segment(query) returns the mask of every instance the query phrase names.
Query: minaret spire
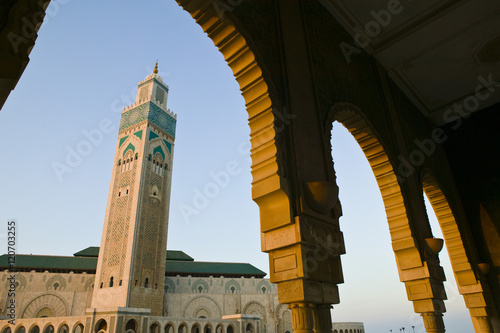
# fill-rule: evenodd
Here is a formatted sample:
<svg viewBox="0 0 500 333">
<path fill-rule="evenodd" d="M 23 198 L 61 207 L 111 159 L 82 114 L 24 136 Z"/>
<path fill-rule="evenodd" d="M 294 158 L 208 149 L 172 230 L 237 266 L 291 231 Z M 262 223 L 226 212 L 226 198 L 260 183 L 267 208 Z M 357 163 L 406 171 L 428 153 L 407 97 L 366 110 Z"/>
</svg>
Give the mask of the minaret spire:
<svg viewBox="0 0 500 333">
<path fill-rule="evenodd" d="M 157 59 L 154 70 L 153 71 L 154 74 L 158 74 L 158 61 Z"/>
</svg>

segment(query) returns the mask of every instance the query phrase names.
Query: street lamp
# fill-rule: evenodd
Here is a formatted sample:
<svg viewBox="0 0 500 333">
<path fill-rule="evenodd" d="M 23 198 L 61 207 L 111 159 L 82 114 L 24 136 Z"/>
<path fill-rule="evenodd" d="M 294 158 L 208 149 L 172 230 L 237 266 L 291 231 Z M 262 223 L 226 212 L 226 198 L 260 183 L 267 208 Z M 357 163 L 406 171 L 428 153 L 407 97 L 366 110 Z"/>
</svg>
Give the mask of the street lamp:
<svg viewBox="0 0 500 333">
<path fill-rule="evenodd" d="M 415 326 L 412 326 L 413 332 L 414 333 L 415 333 Z"/>
</svg>

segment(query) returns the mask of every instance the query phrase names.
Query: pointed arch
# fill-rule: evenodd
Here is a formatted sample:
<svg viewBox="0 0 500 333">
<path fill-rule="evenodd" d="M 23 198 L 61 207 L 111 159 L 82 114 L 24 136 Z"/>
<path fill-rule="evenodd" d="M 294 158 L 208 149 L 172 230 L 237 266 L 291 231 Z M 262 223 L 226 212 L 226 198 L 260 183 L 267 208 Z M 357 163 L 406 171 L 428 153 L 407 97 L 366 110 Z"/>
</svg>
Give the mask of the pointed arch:
<svg viewBox="0 0 500 333">
<path fill-rule="evenodd" d="M 354 105 L 350 103 L 336 103 L 331 109 L 327 118 L 327 131 L 331 133 L 333 121 L 338 121 L 350 132 L 359 145 L 367 159 L 376 179 L 381 194 L 385 209 L 393 249 L 396 259 L 400 281 L 404 282 L 408 299 L 413 302 L 415 312 L 421 314 L 425 325 L 429 325 L 430 320 L 443 327 L 442 314 L 445 310 L 444 300 L 446 296 L 443 283 L 445 279 L 443 270 L 438 261 L 430 261 L 419 245 L 423 243 L 423 239 L 418 239 L 418 235 L 413 232 L 400 183 L 385 148 L 370 124 L 363 118 L 360 110 Z"/>
<path fill-rule="evenodd" d="M 384 204 L 393 247 L 401 280 L 404 281 L 404 275 L 402 271 L 408 269 L 422 266 L 422 260 L 414 238 L 412 234 L 403 196 L 396 173 L 382 144 L 375 133 L 365 119 L 361 117 L 361 113 L 357 107 L 350 103 L 337 103 L 331 108 L 328 120 L 330 127 L 326 129 L 331 133 L 331 125 L 335 120 L 342 124 L 353 136 L 361 148 L 367 159 L 376 179 Z"/>
<path fill-rule="evenodd" d="M 423 190 L 429 201 L 434 211 L 442 232 L 459 292 L 464 297 L 465 303 L 470 313 L 475 328 L 480 327 L 492 329 L 491 322 L 489 318 L 490 313 L 489 304 L 491 297 L 488 285 L 480 279 L 481 273 L 477 265 L 473 263 L 467 250 L 464 240 L 463 234 L 460 229 L 455 216 L 445 195 L 430 169 L 424 169 L 421 173 L 421 179 Z"/>
</svg>

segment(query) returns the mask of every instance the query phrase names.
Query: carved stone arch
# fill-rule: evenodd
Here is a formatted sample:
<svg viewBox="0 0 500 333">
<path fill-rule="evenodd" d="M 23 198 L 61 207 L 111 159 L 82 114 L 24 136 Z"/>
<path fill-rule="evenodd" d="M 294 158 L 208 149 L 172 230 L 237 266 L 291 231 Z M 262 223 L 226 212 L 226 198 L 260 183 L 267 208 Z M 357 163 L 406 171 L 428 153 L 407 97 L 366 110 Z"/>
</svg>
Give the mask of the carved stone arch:
<svg viewBox="0 0 500 333">
<path fill-rule="evenodd" d="M 376 179 L 384 204 L 393 246 L 395 253 L 399 270 L 401 276 L 401 270 L 418 266 L 422 266 L 422 257 L 413 236 L 406 210 L 404 198 L 393 166 L 382 144 L 372 128 L 362 116 L 358 108 L 354 105 L 350 103 L 336 103 L 331 109 L 327 119 L 327 126 L 326 130 L 331 132 L 331 125 L 333 121 L 337 121 L 345 127 L 351 134 L 360 146 L 368 161 Z"/>
<path fill-rule="evenodd" d="M 244 306 L 243 309 L 242 313 L 244 314 L 248 314 L 259 315 L 261 319 L 261 323 L 266 321 L 266 311 L 265 306 L 264 306 L 260 303 L 256 301 L 251 301 Z"/>
<path fill-rule="evenodd" d="M 241 287 L 239 283 L 233 279 L 232 279 L 226 283 L 224 289 L 226 294 L 237 294 L 241 293 Z"/>
<path fill-rule="evenodd" d="M 170 293 L 174 293 L 175 291 L 176 285 L 175 287 L 175 282 L 171 279 L 167 277 L 165 277 L 164 284 L 164 291 Z"/>
<path fill-rule="evenodd" d="M 208 283 L 204 280 L 203 279 L 199 279 L 195 281 L 194 281 L 191 288 L 192 292 L 197 293 L 199 293 L 200 291 L 200 286 L 202 291 L 201 292 L 203 293 L 207 293 L 209 289 Z"/>
<path fill-rule="evenodd" d="M 35 318 L 37 314 L 44 308 L 50 308 L 53 312 L 55 317 L 63 317 L 67 316 L 68 312 L 68 307 L 66 303 L 63 299 L 58 296 L 54 294 L 43 294 L 32 299 L 27 305 L 22 312 L 22 318 Z"/>
<path fill-rule="evenodd" d="M 471 258 L 472 255 L 467 246 L 464 234 L 459 225 L 456 217 L 448 201 L 437 180 L 430 169 L 424 168 L 421 173 L 421 179 L 423 190 L 427 197 L 434 211 L 442 232 L 459 292 L 464 297 L 465 303 L 470 312 L 475 326 L 483 327 L 492 330 L 491 321 L 488 316 L 491 312 L 486 308 L 495 306 L 490 304 L 492 297 L 488 285 L 479 278 L 482 274 L 477 263 L 477 258 Z"/>
<path fill-rule="evenodd" d="M 210 311 L 207 307 L 203 306 L 201 306 L 197 308 L 194 313 L 194 318 L 205 318 L 209 319 L 212 318 L 211 312 Z"/>
<path fill-rule="evenodd" d="M 15 287 L 15 289 L 18 291 L 24 291 L 26 287 L 27 283 L 27 280 L 24 275 L 20 274 L 16 274 L 15 283 L 14 281 Z M 5 290 L 9 290 L 10 288 L 11 282 L 8 278 L 8 275 L 4 275 L 4 278 L 6 278 L 6 281 L 4 285 Z"/>
<path fill-rule="evenodd" d="M 95 277 L 91 277 L 89 278 L 85 281 L 84 288 L 85 291 L 89 291 L 93 290 L 94 280 L 95 282 Z"/>
<path fill-rule="evenodd" d="M 195 311 L 201 307 L 204 307 L 209 310 L 213 318 L 220 318 L 222 313 L 221 308 L 217 301 L 210 297 L 206 296 L 200 296 L 194 298 L 184 307 L 183 316 L 186 318 L 191 318 L 197 312 Z"/>
<path fill-rule="evenodd" d="M 255 54 L 245 39 L 235 26 L 230 19 L 219 16 L 213 2 L 205 1 L 176 0 L 196 21 L 223 55 L 240 87 L 240 90 L 245 101 L 249 119 L 252 163 L 252 198 L 259 206 L 262 229 L 267 230 L 290 224 L 290 208 L 289 195 L 287 188 L 286 174 L 283 163 L 278 163 L 283 159 L 284 149 L 279 149 L 278 141 L 285 135 L 280 135 L 274 123 L 279 119 L 275 114 L 281 110 L 277 106 L 276 98 L 272 101 L 270 90 L 273 85 L 270 79 L 264 77 L 263 71 L 257 62 Z"/>
<path fill-rule="evenodd" d="M 61 275 L 57 274 L 59 275 L 56 275 L 47 280 L 45 287 L 46 290 L 54 290 L 58 291 L 61 290 L 61 291 L 65 290 L 66 286 L 66 282 L 65 278 Z"/>
<path fill-rule="evenodd" d="M 272 287 L 270 283 L 266 280 L 262 280 L 257 284 L 256 291 L 258 293 L 262 293 L 262 294 L 266 293 L 270 293 L 272 289 Z"/>
<path fill-rule="evenodd" d="M 426 326 L 433 322 L 440 327 L 444 325 L 442 319 L 442 313 L 446 311 L 443 300 L 447 297 L 442 283 L 445 279 L 443 270 L 438 261 L 433 261 L 426 257 L 424 240 L 419 238 L 413 230 L 406 207 L 405 201 L 398 177 L 386 151 L 378 136 L 356 106 L 350 103 L 337 103 L 331 109 L 327 117 L 326 130 L 331 132 L 331 123 L 338 120 L 353 136 L 361 148 L 367 159 L 376 179 L 385 208 L 393 248 L 396 259 L 400 280 L 405 283 L 408 299 L 414 302 L 415 312 L 423 314 L 423 319 Z"/>
</svg>

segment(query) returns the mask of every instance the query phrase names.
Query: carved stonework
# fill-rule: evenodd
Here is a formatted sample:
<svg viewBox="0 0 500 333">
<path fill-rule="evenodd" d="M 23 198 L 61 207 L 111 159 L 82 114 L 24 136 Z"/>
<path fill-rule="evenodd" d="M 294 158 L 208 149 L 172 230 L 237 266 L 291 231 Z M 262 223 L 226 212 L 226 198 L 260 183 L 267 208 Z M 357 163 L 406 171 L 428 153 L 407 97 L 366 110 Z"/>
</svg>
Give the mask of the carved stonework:
<svg viewBox="0 0 500 333">
<path fill-rule="evenodd" d="M 309 303 L 293 303 L 288 307 L 291 311 L 292 315 L 292 321 L 293 329 L 294 333 L 313 333 L 314 323 L 313 317 L 313 313 L 314 305 Z"/>
<path fill-rule="evenodd" d="M 485 316 L 479 316 L 481 317 L 476 317 L 477 322 L 481 333 L 492 333 L 494 332 L 489 317 Z"/>
<path fill-rule="evenodd" d="M 421 315 L 423 319 L 424 325 L 427 333 L 444 333 L 445 329 L 443 319 L 443 314 L 441 313 L 433 312 L 431 313 L 422 313 Z"/>
</svg>

